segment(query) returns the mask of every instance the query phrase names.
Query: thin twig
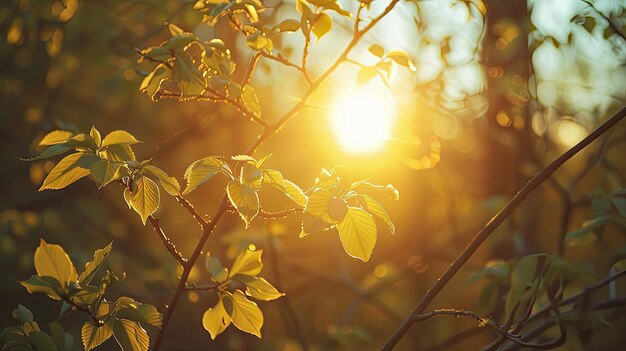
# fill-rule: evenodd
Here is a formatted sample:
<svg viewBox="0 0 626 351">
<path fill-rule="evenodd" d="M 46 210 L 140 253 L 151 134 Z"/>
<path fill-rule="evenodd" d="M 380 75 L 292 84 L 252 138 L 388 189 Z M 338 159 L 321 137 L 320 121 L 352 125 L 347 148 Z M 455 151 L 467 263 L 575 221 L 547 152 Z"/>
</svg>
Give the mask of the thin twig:
<svg viewBox="0 0 626 351">
<path fill-rule="evenodd" d="M 186 260 L 182 255 L 176 248 L 174 243 L 167 236 L 162 229 L 160 225 L 159 220 L 151 215 L 148 219 L 159 236 L 167 250 L 180 264 L 184 266 L 186 262 Z"/>
<path fill-rule="evenodd" d="M 421 314 L 429 304 L 449 282 L 482 244 L 497 228 L 501 223 L 505 221 L 524 200 L 528 196 L 554 173 L 559 168 L 567 161 L 623 119 L 626 114 L 626 108 L 622 108 L 618 113 L 608 119 L 579 143 L 571 148 L 551 163 L 537 174 L 525 185 L 521 189 L 500 212 L 495 215 L 473 239 L 447 270 L 442 275 L 433 286 L 423 297 L 400 327 L 396 331 L 382 348 L 382 350 L 392 350 L 413 324 L 413 316 Z"/>
<path fill-rule="evenodd" d="M 272 212 L 267 212 L 261 209 L 258 214 L 257 217 L 265 219 L 280 219 L 285 218 L 292 214 L 299 213 L 297 212 L 302 212 L 302 208 L 296 207 L 294 208 L 288 209 L 280 211 Z"/>
</svg>

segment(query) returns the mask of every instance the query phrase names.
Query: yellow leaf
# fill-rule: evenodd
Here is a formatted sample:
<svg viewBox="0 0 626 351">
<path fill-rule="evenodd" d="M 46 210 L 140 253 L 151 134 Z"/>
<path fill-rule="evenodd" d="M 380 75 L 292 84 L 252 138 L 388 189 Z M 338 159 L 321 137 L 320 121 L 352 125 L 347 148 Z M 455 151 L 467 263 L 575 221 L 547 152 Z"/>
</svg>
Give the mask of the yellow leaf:
<svg viewBox="0 0 626 351">
<path fill-rule="evenodd" d="M 145 225 L 147 218 L 155 212 L 159 205 L 160 196 L 159 189 L 156 183 L 150 179 L 144 176 L 134 181 L 135 187 L 131 199 L 131 203 L 133 208 L 141 217 L 143 224 Z"/>
<path fill-rule="evenodd" d="M 81 284 L 89 284 L 98 269 L 111 251 L 112 247 L 112 242 L 105 247 L 101 249 L 96 250 L 93 260 L 85 264 L 85 269 L 80 275 L 78 279 Z"/>
<path fill-rule="evenodd" d="M 261 329 L 264 321 L 262 313 L 257 304 L 249 300 L 245 296 L 240 290 L 236 290 L 232 296 L 233 311 L 231 316 L 232 322 L 238 329 L 261 338 Z"/>
<path fill-rule="evenodd" d="M 96 145 L 97 146 L 99 147 L 100 146 L 102 141 L 100 132 L 94 127 L 96 126 L 92 126 L 90 133 L 91 138 L 93 139 Z"/>
<path fill-rule="evenodd" d="M 46 146 L 58 144 L 66 142 L 70 138 L 72 137 L 73 133 L 69 131 L 61 130 L 54 130 L 45 135 L 43 139 L 39 142 L 38 146 Z"/>
<path fill-rule="evenodd" d="M 203 158 L 192 163 L 187 169 L 184 176 L 187 182 L 187 186 L 183 193 L 184 196 L 189 193 L 197 187 L 207 181 L 221 170 L 225 165 L 222 160 L 213 156 Z"/>
<path fill-rule="evenodd" d="M 124 190 L 123 194 L 124 198 L 125 201 L 128 206 L 129 209 L 132 209 L 132 193 L 130 189 L 131 188 L 126 187 Z"/>
<path fill-rule="evenodd" d="M 90 174 L 86 160 L 89 155 L 81 153 L 74 153 L 63 158 L 52 170 L 45 179 L 39 190 L 40 191 L 47 189 L 61 189 Z"/>
<path fill-rule="evenodd" d="M 395 227 L 393 223 L 385 210 L 380 203 L 370 196 L 366 195 L 359 195 L 359 199 L 363 202 L 365 209 L 371 214 L 381 219 L 385 222 L 389 229 L 392 234 L 396 233 L 395 232 Z"/>
<path fill-rule="evenodd" d="M 386 55 L 386 56 L 394 61 L 398 64 L 404 66 L 408 68 L 412 71 L 416 71 L 416 68 L 413 63 L 411 59 L 406 51 L 402 49 L 397 49 L 395 50 L 389 51 Z"/>
<path fill-rule="evenodd" d="M 337 227 L 341 241 L 346 252 L 351 256 L 367 262 L 370 257 L 376 242 L 376 225 L 371 215 L 366 211 L 360 208 L 354 207 L 349 207 L 347 212 L 343 220 L 337 224 Z"/>
<path fill-rule="evenodd" d="M 112 322 L 113 335 L 123 351 L 148 351 L 149 345 L 149 337 L 147 333 L 138 322 L 136 322 L 124 319 L 117 319 Z"/>
<path fill-rule="evenodd" d="M 302 232 L 301 237 L 309 233 L 319 232 L 329 228 L 338 222 L 329 217 L 328 208 L 334 197 L 330 192 L 323 189 L 317 189 L 311 193 L 308 199 L 302 218 Z"/>
<path fill-rule="evenodd" d="M 108 323 L 104 324 L 103 326 L 99 327 L 94 326 L 91 322 L 85 322 L 81 330 L 81 336 L 85 351 L 88 351 L 96 347 L 101 344 L 112 336 L 112 330 Z"/>
<path fill-rule="evenodd" d="M 215 306 L 206 310 L 203 315 L 202 322 L 203 326 L 210 334 L 212 341 L 229 326 L 231 322 L 231 318 L 225 309 L 221 297 Z"/>
<path fill-rule="evenodd" d="M 97 180 L 101 187 L 102 187 L 112 181 L 117 171 L 122 165 L 121 163 L 117 162 L 112 162 L 106 159 L 102 159 L 94 162 L 89 167 L 91 172 Z"/>
<path fill-rule="evenodd" d="M 238 179 L 234 179 L 229 182 L 227 186 L 227 191 L 228 197 L 231 203 L 239 213 L 241 218 L 244 220 L 246 228 L 258 213 L 260 204 L 257 192 L 253 189 L 240 183 Z"/>
<path fill-rule="evenodd" d="M 70 282 L 76 282 L 78 279 L 75 268 L 66 252 L 65 252 L 61 246 L 47 243 L 42 239 L 39 246 L 36 250 L 34 256 L 34 265 L 38 276 L 42 277 L 46 276 L 54 278 L 60 283 L 62 287 L 66 285 Z"/>
<path fill-rule="evenodd" d="M 161 185 L 166 192 L 172 196 L 176 196 L 180 195 L 180 186 L 177 179 L 174 177 L 168 176 L 167 173 L 159 168 L 152 165 L 147 165 L 142 169 L 155 176 L 159 179 Z"/>
<path fill-rule="evenodd" d="M 244 281 L 247 287 L 246 291 L 246 295 L 250 296 L 256 299 L 265 301 L 269 301 L 277 299 L 285 295 L 285 294 L 280 292 L 272 285 L 265 279 L 261 277 L 253 277 Z"/>
<path fill-rule="evenodd" d="M 313 23 L 312 28 L 313 33 L 317 36 L 318 42 L 320 38 L 330 31 L 332 27 L 332 19 L 329 15 L 325 13 L 321 13 L 315 22 Z"/>
<path fill-rule="evenodd" d="M 294 201 L 297 205 L 301 207 L 305 207 L 308 199 L 306 195 L 297 185 L 292 182 L 288 180 L 284 180 L 285 194 Z"/>
<path fill-rule="evenodd" d="M 261 260 L 262 250 L 254 251 L 247 249 L 239 255 L 235 260 L 233 264 L 229 273 L 229 276 L 232 277 L 238 274 L 250 276 L 256 276 L 262 271 L 263 265 Z"/>
<path fill-rule="evenodd" d="M 126 131 L 122 130 L 117 130 L 110 133 L 103 138 L 101 146 L 102 148 L 113 145 L 130 145 L 140 143 L 135 137 Z"/>
</svg>

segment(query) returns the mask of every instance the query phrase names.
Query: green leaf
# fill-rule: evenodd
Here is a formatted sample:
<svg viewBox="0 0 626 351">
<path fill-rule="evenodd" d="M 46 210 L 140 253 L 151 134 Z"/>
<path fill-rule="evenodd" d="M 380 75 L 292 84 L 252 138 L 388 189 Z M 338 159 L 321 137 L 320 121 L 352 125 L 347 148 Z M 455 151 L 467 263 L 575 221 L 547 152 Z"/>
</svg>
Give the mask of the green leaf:
<svg viewBox="0 0 626 351">
<path fill-rule="evenodd" d="M 203 326 L 210 334 L 212 341 L 229 326 L 231 322 L 231 318 L 224 307 L 221 297 L 220 297 L 216 305 L 212 308 L 206 310 L 203 315 L 202 322 Z"/>
<path fill-rule="evenodd" d="M 75 148 L 79 151 L 83 151 L 88 150 L 95 152 L 99 146 L 95 142 L 95 141 L 90 135 L 83 133 L 72 136 L 65 144 L 66 146 Z"/>
<path fill-rule="evenodd" d="M 45 179 L 39 190 L 40 191 L 47 189 L 61 189 L 90 174 L 86 160 L 90 160 L 90 155 L 79 153 L 75 153 L 67 156 L 60 161 L 51 171 Z"/>
<path fill-rule="evenodd" d="M 624 217 L 626 217 L 626 189 L 619 189 L 613 193 L 611 200 L 613 204 L 617 209 L 620 214 Z"/>
<path fill-rule="evenodd" d="M 239 255 L 235 260 L 233 264 L 229 273 L 229 277 L 233 277 L 238 274 L 248 276 L 256 276 L 262 271 L 263 265 L 261 258 L 262 250 L 258 250 L 254 251 L 247 249 Z"/>
<path fill-rule="evenodd" d="M 365 262 L 369 260 L 376 242 L 376 225 L 371 215 L 366 211 L 360 208 L 354 207 L 349 207 L 347 212 L 343 220 L 337 224 L 337 227 L 341 241 L 345 250 L 350 256 L 361 259 Z"/>
<path fill-rule="evenodd" d="M 102 326 L 98 327 L 94 326 L 91 322 L 85 322 L 81 330 L 81 336 L 83 344 L 85 351 L 88 351 L 98 346 L 110 338 L 113 334 L 110 324 L 112 323 L 106 323 Z"/>
<path fill-rule="evenodd" d="M 383 57 L 385 53 L 385 49 L 381 46 L 377 44 L 374 44 L 369 47 L 369 52 L 378 57 L 381 58 Z"/>
<path fill-rule="evenodd" d="M 102 264 L 111 251 L 113 241 L 105 247 L 95 251 L 93 260 L 86 263 L 85 268 L 78 278 L 80 284 L 89 284 L 92 280 L 95 275 Z"/>
<path fill-rule="evenodd" d="M 332 19 L 329 15 L 325 13 L 321 13 L 312 25 L 312 31 L 316 36 L 318 41 L 326 34 L 331 30 L 332 26 Z"/>
<path fill-rule="evenodd" d="M 581 228 L 571 231 L 567 233 L 564 239 L 565 241 L 565 245 L 571 247 L 581 246 L 585 246 L 589 245 L 593 243 L 597 240 L 597 235 L 593 232 L 594 228 L 590 227 Z"/>
<path fill-rule="evenodd" d="M 61 287 L 59 281 L 54 278 L 47 276 L 41 277 L 33 275 L 26 281 L 20 281 L 20 284 L 26 288 L 29 293 L 33 293 L 40 292 L 46 293 L 49 297 L 55 300 L 61 300 L 60 294 L 61 294 L 63 289 Z"/>
<path fill-rule="evenodd" d="M 49 147 L 44 150 L 43 152 L 36 156 L 28 159 L 21 159 L 24 161 L 31 161 L 43 159 L 59 155 L 64 153 L 68 151 L 69 149 L 68 147 L 63 144 L 57 144 Z"/>
<path fill-rule="evenodd" d="M 241 96 L 244 104 L 246 108 L 256 116 L 261 116 L 261 109 L 259 101 L 255 91 L 250 85 L 244 85 Z"/>
<path fill-rule="evenodd" d="M 389 51 L 386 55 L 387 58 L 391 59 L 397 63 L 398 64 L 404 66 L 408 68 L 415 73 L 416 69 L 411 59 L 406 51 L 401 49 L 397 49 L 395 50 Z"/>
<path fill-rule="evenodd" d="M 122 130 L 115 130 L 106 135 L 102 141 L 101 147 L 103 148 L 114 145 L 131 145 L 135 144 L 140 143 L 135 137 L 126 131 Z"/>
<path fill-rule="evenodd" d="M 33 321 L 33 317 L 34 318 L 32 313 L 29 309 L 24 306 L 20 304 L 19 303 L 17 307 L 12 313 L 13 318 L 14 318 L 22 322 L 22 323 L 27 322 Z"/>
<path fill-rule="evenodd" d="M 38 331 L 32 331 L 27 335 L 30 341 L 36 351 L 59 351 L 52 337 L 45 333 Z"/>
<path fill-rule="evenodd" d="M 102 159 L 94 162 L 90 164 L 90 170 L 100 185 L 100 188 L 104 186 L 114 179 L 114 177 L 117 171 L 122 165 L 122 163 L 116 162 L 112 162 L 106 159 Z"/>
<path fill-rule="evenodd" d="M 183 193 L 184 196 L 189 193 L 200 185 L 206 182 L 226 166 L 224 162 L 218 157 L 211 156 L 203 158 L 192 163 L 187 169 L 184 176 L 187 182 L 187 186 Z"/>
<path fill-rule="evenodd" d="M 62 247 L 58 245 L 46 243 L 42 238 L 39 246 L 36 250 L 34 256 L 34 266 L 39 277 L 43 277 L 45 276 L 54 278 L 60 283 L 62 287 L 71 282 L 76 282 L 78 279 L 75 268 L 69 257 Z"/>
<path fill-rule="evenodd" d="M 265 279 L 261 277 L 251 277 L 247 276 L 242 279 L 237 279 L 246 284 L 247 288 L 245 294 L 258 300 L 271 301 L 279 298 L 286 295 L 280 292 L 272 285 Z"/>
<path fill-rule="evenodd" d="M 161 185 L 166 192 L 172 196 L 176 196 L 180 195 L 180 186 L 176 178 L 168 175 L 161 169 L 155 166 L 151 165 L 145 165 L 142 170 L 147 172 L 155 176 L 159 179 Z"/>
<path fill-rule="evenodd" d="M 392 234 L 396 233 L 395 232 L 395 227 L 393 223 L 385 210 L 379 202 L 372 197 L 368 195 L 359 195 L 359 199 L 363 207 L 371 214 L 383 220 L 386 224 Z"/>
<path fill-rule="evenodd" d="M 511 276 L 511 283 L 506 300 L 505 307 L 506 315 L 511 316 L 516 306 L 521 302 L 531 297 L 535 292 L 537 273 L 542 266 L 541 262 L 545 260 L 548 256 L 545 254 L 535 254 L 533 255 L 526 256 L 519 260 Z M 518 313 L 520 312 L 518 308 Z"/>
<path fill-rule="evenodd" d="M 211 276 L 213 278 L 217 281 L 221 283 L 225 281 L 228 277 L 228 270 L 223 267 L 221 261 L 216 257 L 211 256 L 208 252 L 205 261 L 205 266 L 208 272 Z"/>
<path fill-rule="evenodd" d="M 236 290 L 232 296 L 232 301 L 233 309 L 231 317 L 232 318 L 232 322 L 238 329 L 261 338 L 261 330 L 264 321 L 262 313 L 257 304 L 246 298 L 244 294 L 240 290 Z"/>
<path fill-rule="evenodd" d="M 145 225 L 147 218 L 155 212 L 159 205 L 160 196 L 159 189 L 156 183 L 143 175 L 134 181 L 134 188 L 132 193 L 131 202 L 133 208 L 140 216 L 144 225 Z"/>
<path fill-rule="evenodd" d="M 115 319 L 112 324 L 113 335 L 123 351 L 148 351 L 149 345 L 149 337 L 145 330 L 141 326 L 138 322 L 122 319 Z"/>
<path fill-rule="evenodd" d="M 54 130 L 45 135 L 38 145 L 41 146 L 47 146 L 64 143 L 73 136 L 73 132 L 62 130 Z"/>
<path fill-rule="evenodd" d="M 260 208 L 259 200 L 257 192 L 253 189 L 240 183 L 238 179 L 234 179 L 229 182 L 227 186 L 227 191 L 228 197 L 231 203 L 239 213 L 241 218 L 244 220 L 246 228 L 248 227 L 250 223 L 258 213 Z"/>
<path fill-rule="evenodd" d="M 304 210 L 302 222 L 302 232 L 299 237 L 302 237 L 310 233 L 319 232 L 328 229 L 337 223 L 337 221 L 331 218 L 328 213 L 328 208 L 334 197 L 330 192 L 323 189 L 315 189 L 309 196 Z"/>
</svg>

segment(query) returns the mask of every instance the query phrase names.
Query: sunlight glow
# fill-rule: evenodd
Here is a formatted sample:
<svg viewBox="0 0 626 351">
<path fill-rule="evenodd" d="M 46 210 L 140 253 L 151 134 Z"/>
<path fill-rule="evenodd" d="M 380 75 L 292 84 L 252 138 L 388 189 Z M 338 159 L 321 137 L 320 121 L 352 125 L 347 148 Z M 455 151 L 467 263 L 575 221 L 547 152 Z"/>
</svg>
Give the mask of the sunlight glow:
<svg viewBox="0 0 626 351">
<path fill-rule="evenodd" d="M 357 153 L 368 153 L 377 151 L 384 147 L 386 141 L 389 137 L 395 112 L 393 100 L 386 88 L 374 89 L 371 84 L 369 87 L 349 91 L 346 95 L 339 96 L 335 102 L 332 111 L 332 120 L 334 132 L 342 148 L 348 152 Z"/>
</svg>

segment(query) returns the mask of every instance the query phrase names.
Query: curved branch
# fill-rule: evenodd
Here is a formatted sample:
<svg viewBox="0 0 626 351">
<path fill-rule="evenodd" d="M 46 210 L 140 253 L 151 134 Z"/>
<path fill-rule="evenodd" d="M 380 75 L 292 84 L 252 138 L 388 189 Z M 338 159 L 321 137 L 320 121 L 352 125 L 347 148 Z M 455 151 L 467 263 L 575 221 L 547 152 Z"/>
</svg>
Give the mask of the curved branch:
<svg viewBox="0 0 626 351">
<path fill-rule="evenodd" d="M 560 167 L 567 161 L 623 119 L 626 115 L 626 108 L 622 108 L 619 112 L 605 121 L 596 129 L 576 145 L 571 148 L 530 179 L 502 210 L 495 215 L 476 235 L 464 250 L 416 305 L 411 313 L 382 348 L 382 350 L 392 350 L 395 346 L 411 327 L 414 322 L 414 316 L 421 314 L 429 304 L 456 274 L 482 244 L 495 230 L 501 223 L 505 221 L 524 200 L 528 196 L 543 183 Z"/>
<path fill-rule="evenodd" d="M 183 266 L 185 265 L 187 261 L 182 255 L 176 248 L 174 244 L 166 235 L 160 226 L 159 219 L 149 215 L 148 219 L 159 236 L 164 245 L 169 253 Z"/>
</svg>

